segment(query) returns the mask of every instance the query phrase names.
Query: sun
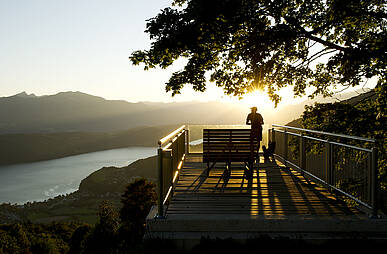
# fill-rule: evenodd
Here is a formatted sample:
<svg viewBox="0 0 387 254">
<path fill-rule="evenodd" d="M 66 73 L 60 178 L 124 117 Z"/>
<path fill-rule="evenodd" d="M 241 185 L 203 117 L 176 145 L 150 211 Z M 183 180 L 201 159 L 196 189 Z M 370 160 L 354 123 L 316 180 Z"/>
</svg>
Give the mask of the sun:
<svg viewBox="0 0 387 254">
<path fill-rule="evenodd" d="M 274 108 L 274 102 L 271 101 L 269 97 L 265 91 L 256 90 L 243 96 L 243 98 L 239 102 L 249 107 L 253 107 L 254 106 L 258 108 L 258 110 L 261 109 Z"/>
<path fill-rule="evenodd" d="M 278 95 L 279 95 L 281 99 L 276 108 L 275 104 L 269 97 L 267 90 L 263 89 L 257 89 L 244 95 L 241 99 L 236 97 L 228 96 L 229 97 L 221 96 L 220 95 L 221 101 L 235 104 L 236 105 L 241 106 L 245 108 L 250 108 L 254 106 L 257 107 L 258 111 L 262 110 L 277 111 L 284 107 L 297 104 L 304 103 L 306 100 L 305 96 L 296 98 L 293 92 L 292 87 L 285 87 L 278 91 Z"/>
</svg>

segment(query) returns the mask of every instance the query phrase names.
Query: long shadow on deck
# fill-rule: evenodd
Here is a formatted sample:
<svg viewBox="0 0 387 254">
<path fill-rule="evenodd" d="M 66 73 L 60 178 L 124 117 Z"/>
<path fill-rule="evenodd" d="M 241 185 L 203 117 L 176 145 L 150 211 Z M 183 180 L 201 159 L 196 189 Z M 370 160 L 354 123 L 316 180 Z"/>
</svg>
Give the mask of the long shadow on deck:
<svg viewBox="0 0 387 254">
<path fill-rule="evenodd" d="M 337 209 L 332 208 L 331 201 L 328 196 L 327 193 L 321 194 L 322 189 L 317 189 L 315 184 L 310 182 L 297 172 L 286 167 L 280 166 L 273 160 L 270 161 L 267 161 L 263 164 L 258 165 L 257 171 L 266 176 L 267 190 L 270 209 L 271 207 L 274 214 L 290 215 L 297 214 L 313 215 L 324 214 L 332 216 L 336 215 Z M 263 195 L 259 198 L 264 199 Z"/>
<path fill-rule="evenodd" d="M 208 176 L 203 164 L 198 156 L 194 161 L 186 161 L 172 201 L 167 213 L 175 213 L 228 214 L 273 215 L 321 215 L 333 216 L 354 214 L 355 210 L 348 207 L 342 202 L 338 201 L 323 188 L 307 180 L 298 172 L 282 166 L 274 160 L 256 164 L 253 169 L 252 177 L 247 177 L 243 163 L 232 164 L 231 171 L 226 170 L 224 163 L 219 163 L 212 169 Z"/>
</svg>

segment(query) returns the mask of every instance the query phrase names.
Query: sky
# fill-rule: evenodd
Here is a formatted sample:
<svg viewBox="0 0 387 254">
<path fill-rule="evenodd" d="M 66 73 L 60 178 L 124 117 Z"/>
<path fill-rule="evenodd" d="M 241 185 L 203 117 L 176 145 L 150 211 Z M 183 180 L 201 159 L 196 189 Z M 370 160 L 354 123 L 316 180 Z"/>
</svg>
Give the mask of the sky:
<svg viewBox="0 0 387 254">
<path fill-rule="evenodd" d="M 179 70 L 183 66 L 179 62 L 166 70 L 159 69 L 144 71 L 142 66 L 133 66 L 129 61 L 128 57 L 133 51 L 138 50 L 148 49 L 150 44 L 149 36 L 144 33 L 146 20 L 155 16 L 162 9 L 171 5 L 172 0 L 144 0 L 140 1 L 130 0 L 23 0 L 0 0 L 0 97 L 8 96 L 25 91 L 39 96 L 53 94 L 66 91 L 78 91 L 114 100 L 125 100 L 133 102 L 144 101 L 159 101 L 168 102 L 197 100 L 208 101 L 212 100 L 229 101 L 236 101 L 224 95 L 221 89 L 209 84 L 206 93 L 195 92 L 188 86 L 182 90 L 182 94 L 174 97 L 165 92 L 165 84 L 168 80 L 172 72 Z M 284 103 L 295 103 L 305 99 L 292 100 L 292 96 L 286 96 Z M 255 96 L 269 104 L 268 97 L 259 94 Z M 244 101 L 250 104 L 256 99 L 251 97 Z"/>
</svg>

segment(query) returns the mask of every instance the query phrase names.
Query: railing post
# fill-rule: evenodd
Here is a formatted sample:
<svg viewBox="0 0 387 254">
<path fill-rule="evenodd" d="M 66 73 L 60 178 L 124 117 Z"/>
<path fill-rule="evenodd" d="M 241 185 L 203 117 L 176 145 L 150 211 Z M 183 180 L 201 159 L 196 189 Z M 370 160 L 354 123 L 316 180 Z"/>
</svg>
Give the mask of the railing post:
<svg viewBox="0 0 387 254">
<path fill-rule="evenodd" d="M 271 141 L 271 130 L 272 129 L 268 128 L 268 138 L 266 146 L 268 147 L 268 145 Z"/>
<path fill-rule="evenodd" d="M 168 173 L 169 172 L 167 180 L 169 186 L 168 191 L 170 187 L 171 189 L 171 193 L 169 193 L 169 197 L 173 196 L 173 190 L 174 192 L 173 183 L 173 178 L 175 171 L 176 167 L 177 169 L 177 164 L 176 162 L 177 158 L 176 158 L 178 155 L 178 140 L 176 140 L 175 145 L 176 146 L 172 145 L 172 149 L 169 152 L 169 156 L 167 156 L 168 160 L 169 169 Z M 174 151 L 173 147 L 174 148 L 176 148 L 177 151 Z M 168 193 L 167 194 L 168 196 Z"/>
<path fill-rule="evenodd" d="M 186 152 L 186 142 L 185 144 L 186 136 L 186 132 L 184 129 L 181 137 L 181 148 L 180 161 L 181 159 Z"/>
<path fill-rule="evenodd" d="M 333 183 L 332 160 L 332 145 L 327 139 L 325 152 L 326 154 L 325 158 L 326 176 L 326 180 L 329 185 L 332 185 Z"/>
<path fill-rule="evenodd" d="M 378 159 L 377 157 L 378 153 L 377 148 L 373 147 L 375 148 L 370 149 L 372 150 L 372 164 L 371 173 L 372 177 L 371 182 L 371 195 L 372 213 L 372 217 L 375 218 L 377 217 L 377 211 L 378 207 L 377 202 L 377 198 L 378 192 L 377 194 L 378 188 L 378 182 L 377 178 L 378 174 Z"/>
<path fill-rule="evenodd" d="M 288 136 L 286 128 L 284 131 L 284 155 L 285 167 L 287 167 L 288 163 L 287 164 L 288 160 Z"/>
<path fill-rule="evenodd" d="M 189 147 L 190 149 L 189 140 L 189 131 L 187 128 L 185 131 L 185 143 L 186 141 L 185 146 L 186 144 L 185 150 L 185 154 L 189 154 Z"/>
<path fill-rule="evenodd" d="M 300 159 L 299 157 L 300 161 L 300 167 L 302 170 L 306 170 L 306 161 L 305 144 L 305 140 L 302 133 L 300 133 Z"/>
<path fill-rule="evenodd" d="M 177 137 L 174 143 L 173 141 L 172 147 L 171 145 L 172 149 L 172 162 L 173 160 L 171 171 L 173 176 L 174 169 L 177 168 L 179 153 L 179 141 Z"/>
<path fill-rule="evenodd" d="M 164 168 L 163 166 L 163 207 L 165 203 L 166 202 L 164 202 L 167 198 L 169 194 L 169 190 L 172 182 L 173 174 L 173 149 L 165 149 L 167 150 L 163 150 L 163 162 L 166 167 Z"/>
<path fill-rule="evenodd" d="M 164 216 L 163 197 L 163 156 L 163 151 L 161 147 L 159 147 L 158 150 L 158 172 L 159 186 L 158 205 L 158 215 L 159 217 L 163 217 Z"/>
</svg>

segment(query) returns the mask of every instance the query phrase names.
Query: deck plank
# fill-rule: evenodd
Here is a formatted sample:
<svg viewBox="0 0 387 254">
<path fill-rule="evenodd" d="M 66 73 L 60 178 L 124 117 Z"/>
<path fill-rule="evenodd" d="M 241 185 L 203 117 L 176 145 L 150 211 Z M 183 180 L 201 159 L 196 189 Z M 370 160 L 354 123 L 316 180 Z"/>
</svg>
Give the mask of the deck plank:
<svg viewBox="0 0 387 254">
<path fill-rule="evenodd" d="M 350 207 L 330 194 L 327 189 L 307 180 L 297 171 L 284 167 L 277 161 L 268 162 L 260 161 L 253 169 L 253 179 L 247 179 L 244 174 L 244 168 L 242 163 L 233 163 L 230 174 L 225 174 L 225 168 L 223 163 L 218 163 L 210 172 L 209 177 L 205 172 L 206 165 L 202 161 L 202 154 L 189 154 L 186 158 L 175 189 L 173 197 L 167 209 L 167 215 L 192 214 L 200 214 L 204 215 L 223 214 L 278 215 L 306 215 L 329 216 L 355 215 L 361 213 L 357 210 Z"/>
</svg>

